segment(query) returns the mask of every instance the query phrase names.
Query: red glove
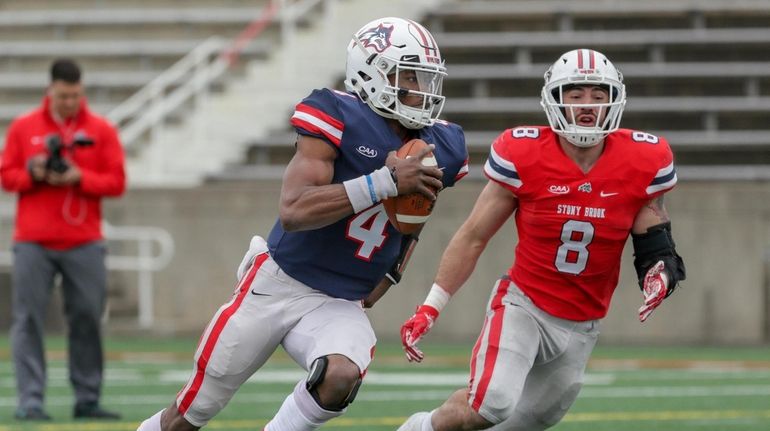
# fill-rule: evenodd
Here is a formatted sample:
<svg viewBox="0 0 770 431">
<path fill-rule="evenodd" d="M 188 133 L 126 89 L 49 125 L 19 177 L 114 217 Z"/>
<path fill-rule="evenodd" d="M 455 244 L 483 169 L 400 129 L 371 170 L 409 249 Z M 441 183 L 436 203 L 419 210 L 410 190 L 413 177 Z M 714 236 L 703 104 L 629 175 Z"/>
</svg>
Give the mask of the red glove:
<svg viewBox="0 0 770 431">
<path fill-rule="evenodd" d="M 411 362 L 421 362 L 424 357 L 424 353 L 415 346 L 419 341 L 430 329 L 439 315 L 439 311 L 435 308 L 429 305 L 420 305 L 417 309 L 414 315 L 409 318 L 401 327 L 401 338 L 407 359 Z"/>
<path fill-rule="evenodd" d="M 659 261 L 649 269 L 645 276 L 643 284 L 644 305 L 639 310 L 639 318 L 640 322 L 644 322 L 651 314 L 663 301 L 666 297 L 668 292 L 668 277 L 664 270 L 665 266 L 663 261 Z"/>
</svg>

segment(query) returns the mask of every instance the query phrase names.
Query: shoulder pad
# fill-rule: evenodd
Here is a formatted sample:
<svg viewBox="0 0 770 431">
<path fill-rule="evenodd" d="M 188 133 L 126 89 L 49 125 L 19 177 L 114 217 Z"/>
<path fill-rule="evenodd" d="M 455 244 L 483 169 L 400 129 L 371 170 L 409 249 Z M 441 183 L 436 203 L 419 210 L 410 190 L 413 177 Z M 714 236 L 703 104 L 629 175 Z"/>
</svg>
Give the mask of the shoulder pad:
<svg viewBox="0 0 770 431">
<path fill-rule="evenodd" d="M 673 158 L 673 154 L 669 145 L 665 138 L 656 135 L 641 131 L 626 129 L 621 129 L 616 132 L 618 137 L 629 143 L 629 159 L 635 160 L 638 166 L 651 176 L 651 180 L 644 191 L 651 197 L 663 193 L 674 187 L 677 181 L 676 171 Z"/>
<path fill-rule="evenodd" d="M 344 129 L 344 117 L 339 107 L 339 98 L 344 97 L 338 92 L 327 89 L 316 89 L 307 97 L 297 104 L 290 121 L 298 133 L 317 137 L 327 141 L 335 146 L 339 147 Z"/>
</svg>

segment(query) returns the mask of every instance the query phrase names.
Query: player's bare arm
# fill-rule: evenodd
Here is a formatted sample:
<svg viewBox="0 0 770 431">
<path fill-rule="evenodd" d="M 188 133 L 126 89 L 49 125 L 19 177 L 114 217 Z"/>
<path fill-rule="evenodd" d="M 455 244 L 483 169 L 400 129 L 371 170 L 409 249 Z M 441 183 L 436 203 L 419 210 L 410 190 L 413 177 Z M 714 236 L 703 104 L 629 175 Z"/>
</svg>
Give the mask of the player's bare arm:
<svg viewBox="0 0 770 431">
<path fill-rule="evenodd" d="M 664 195 L 661 195 L 647 202 L 647 204 L 641 208 L 635 219 L 632 229 L 632 233 L 637 234 L 645 234 L 650 227 L 664 223 L 670 222 L 670 218 L 664 204 Z"/>
<path fill-rule="evenodd" d="M 333 223 L 354 212 L 348 195 L 343 184 L 331 184 L 334 173 L 334 161 L 337 156 L 337 151 L 321 139 L 303 135 L 298 137 L 296 153 L 287 166 L 284 176 L 280 202 L 280 218 L 285 231 L 295 231 L 316 229 Z M 421 160 L 428 151 L 419 158 L 401 159 L 392 154 L 387 158 L 387 165 L 394 172 L 398 194 L 421 193 L 434 200 L 435 196 L 430 187 L 438 189 L 442 186 L 440 179 L 443 173 L 436 167 L 423 166 Z"/>
<path fill-rule="evenodd" d="M 387 278 L 383 278 L 374 289 L 362 302 L 363 308 L 369 308 L 373 307 L 376 302 L 385 295 L 389 289 L 394 283 Z"/>
<path fill-rule="evenodd" d="M 493 181 L 489 181 L 479 196 L 471 213 L 450 242 L 441 259 L 435 282 L 451 295 L 458 291 L 474 270 L 477 261 L 489 241 L 514 212 L 517 207 L 517 200 L 512 193 Z"/>
<path fill-rule="evenodd" d="M 337 156 L 336 150 L 320 139 L 303 135 L 299 135 L 296 152 L 286 169 L 284 174 L 280 200 L 280 219 L 285 231 L 295 231 L 315 229 L 331 224 L 352 213 L 353 209 L 342 184 L 331 184 L 334 172 L 334 161 Z"/>
<path fill-rule="evenodd" d="M 421 362 L 424 357 L 423 353 L 417 347 L 417 343 L 430 329 L 444 307 L 454 293 L 458 291 L 471 275 L 480 256 L 489 241 L 517 208 L 518 202 L 512 193 L 493 181 L 489 181 L 481 193 L 471 213 L 450 242 L 442 256 L 435 281 L 423 305 L 419 306 L 415 314 L 402 325 L 401 336 L 406 356 L 409 361 Z"/>
</svg>

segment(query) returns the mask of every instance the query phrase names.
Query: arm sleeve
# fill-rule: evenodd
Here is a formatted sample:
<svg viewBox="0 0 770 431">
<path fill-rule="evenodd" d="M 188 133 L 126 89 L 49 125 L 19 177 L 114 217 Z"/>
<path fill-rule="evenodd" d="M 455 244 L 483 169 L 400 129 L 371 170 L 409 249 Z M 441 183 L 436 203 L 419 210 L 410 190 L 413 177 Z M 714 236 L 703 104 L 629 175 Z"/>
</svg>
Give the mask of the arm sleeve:
<svg viewBox="0 0 770 431">
<path fill-rule="evenodd" d="M 83 193 L 94 196 L 120 196 L 125 190 L 125 185 L 124 156 L 123 149 L 118 137 L 117 131 L 110 125 L 106 124 L 101 135 L 101 141 L 96 144 L 102 146 L 101 151 L 101 164 L 99 169 L 95 169 L 81 168 L 81 174 L 80 189 Z"/>
<path fill-rule="evenodd" d="M 490 154 L 484 167 L 484 174 L 491 180 L 495 181 L 505 188 L 511 190 L 514 194 L 521 188 L 523 184 L 509 150 L 508 137 L 511 131 L 506 131 L 496 138 L 491 147 Z"/>
<path fill-rule="evenodd" d="M 30 174 L 27 169 L 27 160 L 25 160 L 18 130 L 19 126 L 15 121 L 10 127 L 7 133 L 5 145 L 0 162 L 0 179 L 3 189 L 10 192 L 22 192 L 27 191 L 33 188 L 34 183 Z"/>
<path fill-rule="evenodd" d="M 319 138 L 327 142 L 336 148 L 340 148 L 344 126 L 343 116 L 339 109 L 336 98 L 332 92 L 328 90 L 315 90 L 305 99 L 295 106 L 295 110 L 290 120 L 291 124 L 299 134 L 307 135 Z"/>
<path fill-rule="evenodd" d="M 657 171 L 651 181 L 647 186 L 645 190 L 650 199 L 652 199 L 669 191 L 676 185 L 677 181 L 676 171 L 673 158 L 673 154 L 668 144 L 664 139 L 660 138 L 661 139 L 656 149 L 657 153 L 655 158 Z"/>
</svg>

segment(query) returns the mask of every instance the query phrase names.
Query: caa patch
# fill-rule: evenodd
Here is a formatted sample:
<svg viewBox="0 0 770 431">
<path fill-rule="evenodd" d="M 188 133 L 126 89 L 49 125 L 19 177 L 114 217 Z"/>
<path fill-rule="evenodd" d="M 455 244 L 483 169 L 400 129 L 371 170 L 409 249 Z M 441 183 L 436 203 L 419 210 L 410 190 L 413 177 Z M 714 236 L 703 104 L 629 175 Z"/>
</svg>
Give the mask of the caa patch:
<svg viewBox="0 0 770 431">
<path fill-rule="evenodd" d="M 386 26 L 384 24 L 380 24 L 376 27 L 368 29 L 361 33 L 359 37 L 360 42 L 362 43 L 364 47 L 372 47 L 379 53 L 383 52 L 386 49 L 391 46 L 391 36 L 394 29 L 394 25 Z"/>
</svg>

